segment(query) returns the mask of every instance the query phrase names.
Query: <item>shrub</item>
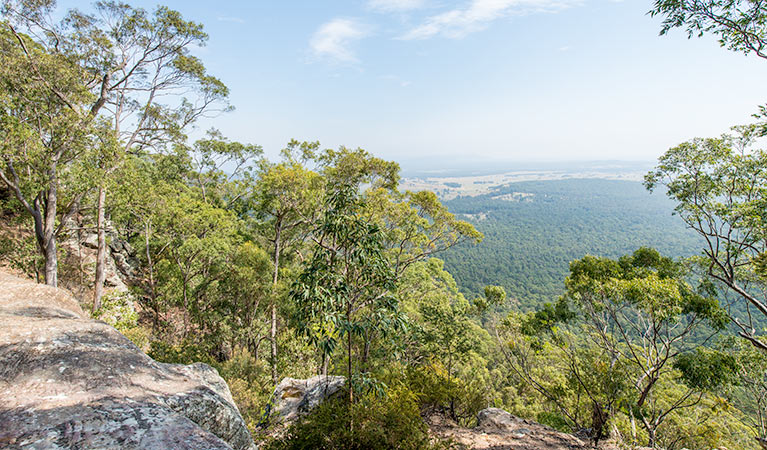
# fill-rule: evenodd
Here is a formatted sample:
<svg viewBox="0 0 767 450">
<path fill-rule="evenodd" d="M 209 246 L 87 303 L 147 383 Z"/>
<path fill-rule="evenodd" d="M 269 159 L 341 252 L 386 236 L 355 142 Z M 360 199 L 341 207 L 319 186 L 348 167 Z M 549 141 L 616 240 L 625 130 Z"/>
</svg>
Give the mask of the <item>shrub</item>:
<svg viewBox="0 0 767 450">
<path fill-rule="evenodd" d="M 347 403 L 341 398 L 327 401 L 315 409 L 312 413 L 298 421 L 289 428 L 284 438 L 269 444 L 267 450 L 300 450 L 309 449 L 338 450 L 344 449 L 355 450 L 379 450 L 388 449 L 419 450 L 448 448 L 446 443 L 436 441 L 429 437 L 427 426 L 420 416 L 416 395 L 405 387 L 390 389 L 387 394 L 381 397 L 370 395 L 363 396 L 352 408 L 353 428 L 350 429 L 350 413 Z"/>
<path fill-rule="evenodd" d="M 92 314 L 93 318 L 101 320 L 112 326 L 121 332 L 127 329 L 136 327 L 138 323 L 138 316 L 133 305 L 133 299 L 130 293 L 111 290 L 106 293 L 102 298 L 102 304 L 100 309 Z"/>
</svg>

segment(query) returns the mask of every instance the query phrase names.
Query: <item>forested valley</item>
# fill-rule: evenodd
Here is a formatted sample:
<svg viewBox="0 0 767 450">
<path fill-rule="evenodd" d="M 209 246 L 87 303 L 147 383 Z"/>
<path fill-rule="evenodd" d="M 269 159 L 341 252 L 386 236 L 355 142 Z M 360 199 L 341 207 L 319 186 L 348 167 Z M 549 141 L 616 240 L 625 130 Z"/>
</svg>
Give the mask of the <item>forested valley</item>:
<svg viewBox="0 0 767 450">
<path fill-rule="evenodd" d="M 643 246 L 655 248 L 663 254 L 675 258 L 688 257 L 699 253 L 702 243 L 695 234 L 688 231 L 683 222 L 672 216 L 675 204 L 661 193 L 651 194 L 638 182 L 590 179 L 575 179 L 511 183 L 488 194 L 445 201 L 450 211 L 474 224 L 485 235 L 482 245 L 461 245 L 446 252 L 442 257 L 464 293 L 479 293 L 487 284 L 500 284 L 521 310 L 530 312 L 562 294 L 569 263 L 585 255 L 597 255 L 617 258 Z"/>
<path fill-rule="evenodd" d="M 767 109 L 722 137 L 694 138 L 666 151 L 643 182 L 570 180 L 511 183 L 485 195 L 441 201 L 434 192 L 401 190 L 400 165 L 355 147 L 326 148 L 319 142 L 290 140 L 277 158 L 268 158 L 260 145 L 232 140 L 214 128 L 203 135 L 193 128 L 206 116 L 224 120 L 236 99 L 191 50 L 208 40 L 202 24 L 185 20 L 182 12 L 159 6 L 153 11 L 105 0 L 55 19 L 52 1 L 3 1 L 0 42 L 0 261 L 3 269 L 73 293 L 92 317 L 109 323 L 155 360 L 170 363 L 207 363 L 223 377 L 254 439 L 267 449 L 407 449 L 456 448 L 454 443 L 433 438 L 425 418 L 436 414 L 459 426 L 474 426 L 479 411 L 493 406 L 566 433 L 578 433 L 591 443 L 664 449 L 767 449 L 767 172 L 767 153 L 760 147 L 767 132 Z M 758 1 L 658 1 L 648 7 L 663 20 L 662 33 L 675 28 L 718 36 L 725 47 L 767 59 L 767 7 Z M 277 434 L 270 415 L 275 387 L 284 377 L 307 378 L 317 375 L 344 376 L 343 390 Z"/>
</svg>

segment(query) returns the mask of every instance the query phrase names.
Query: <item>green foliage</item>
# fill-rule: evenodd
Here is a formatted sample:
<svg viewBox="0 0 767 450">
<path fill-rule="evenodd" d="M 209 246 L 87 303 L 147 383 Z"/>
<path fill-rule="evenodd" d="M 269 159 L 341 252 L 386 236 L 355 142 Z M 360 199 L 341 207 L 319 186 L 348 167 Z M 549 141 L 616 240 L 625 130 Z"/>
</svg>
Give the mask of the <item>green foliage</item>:
<svg viewBox="0 0 767 450">
<path fill-rule="evenodd" d="M 703 348 L 699 348 L 692 352 L 680 355 L 677 358 L 674 362 L 674 368 L 681 372 L 685 383 L 689 386 L 702 390 L 709 391 L 715 391 L 719 388 L 737 383 L 737 376 L 738 366 L 737 359 L 732 355 L 721 352 Z"/>
<path fill-rule="evenodd" d="M 256 358 L 244 348 L 234 352 L 229 360 L 214 365 L 218 370 L 220 375 L 226 380 L 233 397 L 251 432 L 255 431 L 264 414 L 272 388 L 268 367 L 265 361 Z"/>
<path fill-rule="evenodd" d="M 695 139 L 670 150 L 646 179 L 646 188 L 665 187 L 684 223 L 671 220 L 672 201 L 647 195 L 637 183 L 589 180 L 512 183 L 489 194 L 442 203 L 433 192 L 399 192 L 399 166 L 358 149 L 321 150 L 318 142 L 289 142 L 278 163 L 265 159 L 260 146 L 233 142 L 214 129 L 198 142 L 188 143 L 185 131 L 204 113 L 226 108 L 227 89 L 190 50 L 208 41 L 202 26 L 163 6 L 151 11 L 112 1 L 95 3 L 92 14 L 72 9 L 52 24 L 54 2 L 7 0 L 0 23 L 0 100 L 1 258 L 17 268 L 56 283 L 56 240 L 73 217 L 90 228 L 89 210 L 105 212 L 116 237 L 136 250 L 130 257 L 137 263 L 130 294 L 107 294 L 95 316 L 112 325 L 159 361 L 178 363 L 205 362 L 220 370 L 251 430 L 260 421 L 278 374 L 306 377 L 320 372 L 347 373 L 349 402 L 328 401 L 293 426 L 269 448 L 429 449 L 445 447 L 431 440 L 420 414 L 442 413 L 470 426 L 478 410 L 493 404 L 565 431 L 591 426 L 596 441 L 612 426 L 629 442 L 670 448 L 754 447 L 750 434 L 765 437 L 767 359 L 754 348 L 767 348 L 763 338 L 767 273 L 766 155 L 756 147 L 765 123 L 733 129 L 734 134 L 712 139 Z M 763 56 L 764 6 L 751 0 L 657 1 L 651 14 L 664 16 L 663 33 L 680 26 L 692 34 L 714 33 L 730 49 Z M 725 331 L 730 319 L 752 346 L 731 338 L 706 347 L 714 333 Z M 683 264 L 663 255 L 688 256 L 703 243 L 704 254 Z M 746 300 L 725 312 L 719 303 L 736 295 Z M 105 205 L 92 196 L 95 189 L 111 192 Z M 509 202 L 515 192 L 525 192 L 525 202 Z M 460 218 L 484 217 L 473 225 Z M 683 224 L 700 235 L 684 234 Z"/>
<path fill-rule="evenodd" d="M 0 231 L 0 258 L 12 268 L 40 281 L 43 263 L 36 244 L 34 236 L 27 233 L 29 227 L 27 223 L 29 219 L 11 212 L 11 218 L 7 221 L 0 220 L 2 227 Z M 3 209 L 4 205 L 0 204 L 0 216 L 4 211 L 14 211 L 10 209 Z"/>
<path fill-rule="evenodd" d="M 506 293 L 502 286 L 493 286 L 489 285 L 484 288 L 484 294 L 488 304 L 492 306 L 498 306 L 502 304 L 506 299 Z"/>
<path fill-rule="evenodd" d="M 391 331 L 402 327 L 404 323 L 399 315 L 397 299 L 392 292 L 396 285 L 395 275 L 383 253 L 383 244 L 380 229 L 359 217 L 362 202 L 351 188 L 347 187 L 330 192 L 327 199 L 328 207 L 317 231 L 318 243 L 311 260 L 307 262 L 289 294 L 296 305 L 294 319 L 297 332 L 303 335 L 326 356 L 332 355 L 341 338 L 347 338 L 348 378 L 352 379 L 352 337 L 362 337 L 368 330 Z"/>
<path fill-rule="evenodd" d="M 284 439 L 268 444 L 268 450 L 297 450 L 320 449 L 331 450 L 352 449 L 367 450 L 388 449 L 419 450 L 447 448 L 445 444 L 432 441 L 420 416 L 415 394 L 402 387 L 391 389 L 386 396 L 364 396 L 350 411 L 344 403 L 338 400 L 326 401 L 307 416 L 291 426 Z M 355 425 L 351 431 L 346 425 L 351 419 Z"/>
<path fill-rule="evenodd" d="M 147 354 L 154 359 L 161 362 L 176 364 L 191 364 L 197 362 L 202 362 L 211 365 L 215 364 L 214 358 L 210 355 L 205 347 L 198 342 L 188 339 L 178 344 L 173 344 L 167 341 L 161 340 L 153 340 L 150 344 L 150 348 Z"/>
<path fill-rule="evenodd" d="M 764 297 L 763 256 L 767 250 L 766 243 L 767 230 L 764 211 L 767 204 L 764 193 L 767 189 L 767 153 L 758 148 L 758 131 L 756 125 L 733 127 L 733 134 L 725 134 L 718 138 L 694 139 L 669 150 L 660 158 L 656 169 L 645 176 L 645 186 L 651 190 L 661 186 L 667 188 L 667 195 L 677 202 L 676 212 L 685 224 L 700 235 L 704 241 L 701 257 L 695 260 L 704 276 L 708 277 L 708 283 L 731 292 L 722 296 L 731 302 L 730 315 L 740 335 L 757 347 L 767 349 L 760 339 L 762 329 L 767 317 L 767 305 Z"/>
<path fill-rule="evenodd" d="M 663 17 L 661 35 L 665 34 L 675 28 L 684 28 L 689 37 L 711 34 L 718 37 L 720 45 L 734 51 L 741 52 L 746 54 L 753 53 L 762 58 L 767 58 L 765 50 L 767 46 L 767 9 L 762 2 L 754 0 L 655 0 L 653 9 L 649 12 L 652 16 L 659 15 Z"/>
<path fill-rule="evenodd" d="M 639 183 L 622 181 L 594 180 L 560 180 L 512 183 L 489 194 L 458 198 L 444 203 L 459 218 L 466 214 L 486 214 L 486 219 L 470 221 L 484 236 L 482 243 L 476 246 L 461 244 L 446 251 L 439 257 L 445 260 L 446 268 L 456 279 L 463 293 L 472 297 L 481 293 L 486 285 L 501 285 L 508 294 L 507 308 L 513 306 L 525 311 L 538 310 L 544 303 L 554 301 L 564 290 L 563 280 L 569 272 L 569 263 L 588 254 L 617 258 L 642 246 L 654 247 L 665 254 L 678 257 L 693 255 L 701 243 L 672 215 L 674 203 L 660 195 L 648 195 Z M 514 192 L 530 193 L 529 201 L 513 202 L 501 199 L 503 195 Z"/>
<path fill-rule="evenodd" d="M 138 315 L 135 310 L 133 304 L 133 298 L 129 293 L 116 291 L 107 292 L 103 299 L 102 308 L 97 311 L 93 314 L 93 318 L 101 320 L 112 326 L 121 332 L 127 329 L 132 328 L 138 325 Z"/>
</svg>

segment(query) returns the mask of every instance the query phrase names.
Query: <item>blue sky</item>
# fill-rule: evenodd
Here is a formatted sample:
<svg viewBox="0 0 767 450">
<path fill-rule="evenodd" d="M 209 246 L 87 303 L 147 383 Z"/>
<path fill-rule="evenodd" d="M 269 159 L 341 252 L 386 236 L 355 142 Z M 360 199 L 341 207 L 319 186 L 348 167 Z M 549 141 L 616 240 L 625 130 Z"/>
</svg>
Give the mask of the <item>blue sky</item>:
<svg viewBox="0 0 767 450">
<path fill-rule="evenodd" d="M 203 23 L 211 38 L 207 46 L 197 51 L 211 72 L 229 85 L 235 110 L 202 125 L 216 127 L 233 139 L 262 145 L 273 156 L 289 139 L 320 140 L 324 147 L 362 147 L 381 157 L 404 161 L 433 158 L 435 167 L 448 160 L 652 160 L 670 147 L 692 137 L 719 135 L 731 125 L 747 122 L 760 104 L 767 103 L 767 61 L 725 51 L 711 38 L 688 40 L 681 30 L 659 38 L 660 19 L 647 16 L 651 0 L 507 0 L 211 1 L 170 1 L 162 3 L 183 13 L 184 17 Z M 157 3 L 143 0 L 130 3 L 151 9 Z M 81 2 L 61 2 L 62 7 Z"/>
</svg>

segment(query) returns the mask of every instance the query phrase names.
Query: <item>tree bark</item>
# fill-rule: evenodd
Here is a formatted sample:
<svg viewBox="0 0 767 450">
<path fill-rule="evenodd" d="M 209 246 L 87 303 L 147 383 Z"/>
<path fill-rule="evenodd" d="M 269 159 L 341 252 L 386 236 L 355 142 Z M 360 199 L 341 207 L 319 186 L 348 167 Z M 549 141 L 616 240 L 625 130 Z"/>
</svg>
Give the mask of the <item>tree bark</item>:
<svg viewBox="0 0 767 450">
<path fill-rule="evenodd" d="M 44 207 L 44 220 L 41 229 L 36 230 L 38 234 L 38 241 L 41 245 L 41 249 L 45 258 L 45 281 L 48 286 L 58 287 L 58 282 L 57 273 L 58 263 L 57 259 L 56 222 L 58 195 L 58 181 L 56 173 L 56 164 L 53 164 L 48 173 L 49 179 L 49 184 Z M 35 217 L 36 222 L 38 217 Z M 42 241 L 40 238 L 42 234 Z"/>
<path fill-rule="evenodd" d="M 104 291 L 105 276 L 106 254 L 105 219 L 105 210 L 106 190 L 106 186 L 99 187 L 97 221 L 98 245 L 95 275 L 95 280 L 93 302 L 93 312 L 99 311 L 101 305 L 101 301 Z"/>
<path fill-rule="evenodd" d="M 58 265 L 57 256 L 57 247 L 55 237 L 52 236 L 46 239 L 46 244 L 43 250 L 45 259 L 45 270 L 44 274 L 45 278 L 45 284 L 54 287 L 58 287 L 57 270 Z"/>
<path fill-rule="evenodd" d="M 277 343 L 276 339 L 277 335 L 277 288 L 279 273 L 279 269 L 281 246 L 282 219 L 278 219 L 275 225 L 274 253 L 273 258 L 273 280 L 271 300 L 270 337 L 271 348 L 270 349 L 270 360 L 272 381 L 276 386 L 277 380 Z"/>
<path fill-rule="evenodd" d="M 347 364 L 347 374 L 348 396 L 348 403 L 349 425 L 350 434 L 353 438 L 354 425 L 353 416 L 353 412 L 354 392 L 352 380 L 352 335 L 351 330 L 347 330 L 347 355 L 348 359 Z M 351 324 L 351 306 L 347 306 L 347 324 Z"/>
</svg>

